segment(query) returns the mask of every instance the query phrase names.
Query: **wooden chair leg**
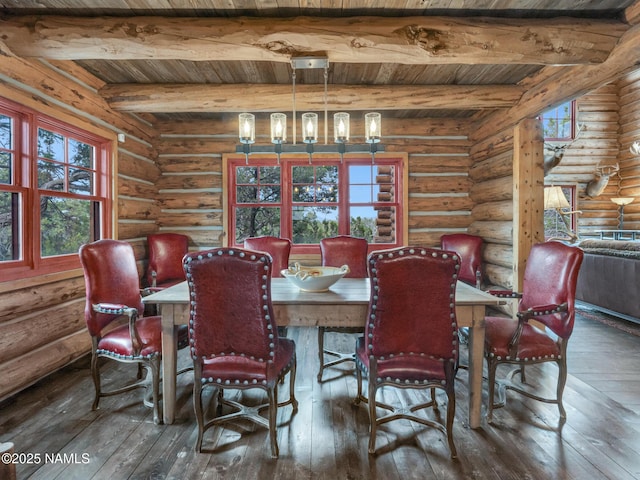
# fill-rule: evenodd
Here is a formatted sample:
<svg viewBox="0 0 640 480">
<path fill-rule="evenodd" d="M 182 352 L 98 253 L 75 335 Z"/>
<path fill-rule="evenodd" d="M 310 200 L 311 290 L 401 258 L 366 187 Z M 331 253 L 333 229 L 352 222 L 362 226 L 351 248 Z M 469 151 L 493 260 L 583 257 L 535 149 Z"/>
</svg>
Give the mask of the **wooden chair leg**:
<svg viewBox="0 0 640 480">
<path fill-rule="evenodd" d="M 94 385 L 95 392 L 95 396 L 94 401 L 92 405 L 92 410 L 94 411 L 98 408 L 100 397 L 101 389 L 100 380 L 100 376 L 98 360 L 98 356 L 95 352 L 95 347 L 92 353 L 91 364 L 91 372 Z"/>
<path fill-rule="evenodd" d="M 566 382 L 567 376 L 567 367 L 566 360 L 564 357 L 562 362 L 558 362 L 559 371 L 558 376 L 558 380 L 556 397 L 558 404 L 559 413 L 562 420 L 566 420 L 566 412 L 562 400 L 563 393 Z"/>
<path fill-rule="evenodd" d="M 319 366 L 319 370 L 317 376 L 317 381 L 322 382 L 323 371 L 324 367 L 324 337 L 325 331 L 324 327 L 318 327 L 318 348 Z"/>
</svg>

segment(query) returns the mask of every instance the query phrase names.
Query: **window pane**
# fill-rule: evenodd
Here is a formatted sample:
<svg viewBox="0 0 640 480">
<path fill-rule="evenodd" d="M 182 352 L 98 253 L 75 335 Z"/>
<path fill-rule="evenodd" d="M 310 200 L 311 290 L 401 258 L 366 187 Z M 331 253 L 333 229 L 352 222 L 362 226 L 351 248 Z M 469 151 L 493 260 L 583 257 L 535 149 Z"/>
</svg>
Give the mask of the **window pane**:
<svg viewBox="0 0 640 480">
<path fill-rule="evenodd" d="M 257 172 L 257 167 L 237 167 L 236 170 L 236 184 L 252 184 L 256 183 L 258 179 Z"/>
<path fill-rule="evenodd" d="M 70 172 L 70 181 L 69 190 L 71 193 L 91 195 L 93 192 L 93 173 L 87 170 L 75 169 L 71 168 L 69 174 Z"/>
<path fill-rule="evenodd" d="M 258 203 L 258 193 L 259 189 L 254 186 L 237 186 L 236 189 L 236 199 L 237 203 Z"/>
<path fill-rule="evenodd" d="M 38 162 L 38 187 L 47 190 L 64 191 L 65 187 L 65 181 L 64 176 L 65 170 L 63 165 L 62 165 L 42 160 Z"/>
<path fill-rule="evenodd" d="M 334 203 L 338 202 L 338 170 L 337 166 L 292 166 L 292 201 L 303 203 Z"/>
<path fill-rule="evenodd" d="M 41 253 L 42 257 L 77 253 L 80 245 L 92 241 L 92 202 L 87 200 L 64 198 L 49 196 L 43 196 L 41 202 Z"/>
<path fill-rule="evenodd" d="M 350 210 L 350 235 L 365 238 L 370 243 L 374 243 L 374 238 L 377 232 L 376 220 L 377 216 L 375 209 L 372 207 L 352 207 Z"/>
<path fill-rule="evenodd" d="M 369 203 L 373 202 L 372 189 L 370 185 L 350 185 L 349 190 L 350 202 L 355 203 Z"/>
<path fill-rule="evenodd" d="M 296 244 L 318 244 L 322 238 L 338 235 L 338 207 L 313 207 L 295 206 L 292 211 L 293 223 L 293 242 Z"/>
<path fill-rule="evenodd" d="M 9 150 L 13 149 L 12 134 L 12 121 L 11 117 L 5 116 L 0 114 L 0 148 Z"/>
<path fill-rule="evenodd" d="M 40 128 L 38 130 L 38 156 L 44 158 L 57 160 L 61 162 L 65 162 L 64 137 L 60 134 L 56 133 Z"/>
<path fill-rule="evenodd" d="M 276 207 L 258 207 L 248 208 L 235 208 L 235 239 L 236 243 L 241 244 L 245 238 L 265 235 L 280 236 L 280 208 Z"/>
<path fill-rule="evenodd" d="M 259 172 L 259 180 L 261 184 L 280 184 L 281 182 L 280 178 L 281 168 L 278 166 L 269 166 L 265 167 L 260 167 Z"/>
<path fill-rule="evenodd" d="M 279 203 L 281 199 L 281 189 L 279 185 L 262 185 L 259 190 L 259 201 L 262 203 Z"/>
<path fill-rule="evenodd" d="M 0 183 L 5 184 L 12 184 L 12 155 L 9 153 L 0 151 Z"/>
<path fill-rule="evenodd" d="M 314 177 L 313 166 L 292 166 L 292 183 L 297 184 L 314 183 Z"/>
<path fill-rule="evenodd" d="M 368 239 L 370 243 L 380 244 L 381 243 L 396 243 L 396 207 L 352 207 L 350 210 L 350 224 L 352 235 L 359 236 L 363 236 Z M 371 229 L 371 238 L 368 237 L 369 233 L 369 229 Z"/>
<path fill-rule="evenodd" d="M 12 127 L 12 120 L 10 116 L 0 115 L 0 183 L 7 184 L 12 183 L 12 153 L 4 150 L 13 150 Z"/>
<path fill-rule="evenodd" d="M 69 139 L 69 163 L 78 166 L 88 168 L 93 168 L 94 151 L 94 147 L 88 144 L 73 139 Z"/>
<path fill-rule="evenodd" d="M 18 221 L 20 213 L 18 209 L 19 199 L 18 194 L 10 192 L 0 192 L 0 261 L 5 261 L 16 260 L 20 258 L 18 234 Z"/>
</svg>

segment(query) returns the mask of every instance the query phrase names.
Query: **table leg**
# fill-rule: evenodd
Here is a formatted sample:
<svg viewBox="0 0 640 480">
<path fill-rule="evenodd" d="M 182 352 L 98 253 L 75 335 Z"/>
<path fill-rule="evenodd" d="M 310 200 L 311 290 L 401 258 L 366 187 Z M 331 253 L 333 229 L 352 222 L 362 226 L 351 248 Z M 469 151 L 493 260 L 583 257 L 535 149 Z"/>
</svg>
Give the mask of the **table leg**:
<svg viewBox="0 0 640 480">
<path fill-rule="evenodd" d="M 174 317 L 174 305 L 169 304 L 165 304 L 161 306 L 162 324 L 162 388 L 163 418 L 164 424 L 173 424 L 175 417 L 176 389 L 177 365 L 177 339 L 175 338 Z"/>
<path fill-rule="evenodd" d="M 484 352 L 485 330 L 485 305 L 474 306 L 472 310 L 472 327 L 470 328 L 469 349 L 469 424 L 471 428 L 478 428 L 481 426 L 482 406 L 482 393 Z"/>
</svg>

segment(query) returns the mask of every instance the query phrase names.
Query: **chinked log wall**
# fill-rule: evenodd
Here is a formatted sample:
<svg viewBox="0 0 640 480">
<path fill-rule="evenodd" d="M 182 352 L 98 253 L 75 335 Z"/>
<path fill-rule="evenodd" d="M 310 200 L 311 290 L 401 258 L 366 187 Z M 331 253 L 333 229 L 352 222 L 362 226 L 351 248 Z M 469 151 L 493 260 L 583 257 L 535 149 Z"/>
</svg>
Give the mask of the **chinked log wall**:
<svg viewBox="0 0 640 480">
<path fill-rule="evenodd" d="M 0 77 L 0 96 L 76 125 L 115 140 L 116 133 L 125 133 L 127 141 L 118 145 L 117 198 L 119 236 L 133 243 L 140 272 L 144 269 L 147 256 L 144 235 L 157 229 L 156 184 L 160 171 L 156 164 L 153 131 L 151 124 L 131 116 L 111 111 L 103 99 L 95 93 L 102 85 L 94 78 L 70 62 L 28 62 L 9 56 L 3 56 Z M 4 278 L 0 285 L 0 401 L 90 351 L 90 339 L 85 327 L 83 314 L 85 289 L 81 268 L 71 271 L 17 280 Z"/>
<path fill-rule="evenodd" d="M 384 122 L 384 142 L 387 152 L 408 153 L 409 175 L 408 179 L 409 199 L 409 237 L 405 243 L 438 247 L 440 236 L 446 232 L 465 231 L 470 223 L 472 203 L 469 197 L 471 183 L 468 174 L 470 164 L 467 134 L 468 125 L 465 121 L 449 120 L 432 120 L 426 121 L 399 120 Z M 159 124 L 160 140 L 158 144 L 159 159 L 162 175 L 158 183 L 160 210 L 158 221 L 161 230 L 182 232 L 190 236 L 195 247 L 204 248 L 219 245 L 223 226 L 222 198 L 227 186 L 222 185 L 221 161 L 224 154 L 235 151 L 237 126 L 237 116 L 229 115 L 228 121 L 212 122 L 197 121 Z M 352 132 L 365 129 L 358 120 L 353 120 Z M 303 261 L 318 262 L 319 258 L 305 257 Z"/>
<path fill-rule="evenodd" d="M 640 192 L 640 156 L 633 156 L 629 149 L 633 141 L 640 141 L 640 69 L 617 82 L 620 110 L 620 128 L 619 132 L 620 150 L 618 159 L 621 169 L 620 195 L 637 197 L 632 204 L 625 206 L 624 212 L 625 228 L 629 229 L 640 230 Z"/>
<path fill-rule="evenodd" d="M 619 178 L 616 174 L 611 176 L 608 185 L 598 197 L 591 198 L 586 195 L 586 186 L 596 176 L 596 166 L 614 166 L 618 161 L 619 152 L 624 153 L 624 148 L 620 150 L 618 132 L 620 125 L 619 121 L 618 88 L 616 84 L 609 84 L 579 98 L 576 103 L 576 119 L 581 128 L 576 140 L 567 148 L 561 162 L 545 178 L 545 185 L 575 185 L 578 197 L 578 208 L 581 212 L 578 216 L 578 233 L 582 236 L 594 235 L 597 230 L 618 228 L 616 206 L 609 200 L 617 194 Z M 626 146 L 626 153 L 630 149 Z"/>
</svg>

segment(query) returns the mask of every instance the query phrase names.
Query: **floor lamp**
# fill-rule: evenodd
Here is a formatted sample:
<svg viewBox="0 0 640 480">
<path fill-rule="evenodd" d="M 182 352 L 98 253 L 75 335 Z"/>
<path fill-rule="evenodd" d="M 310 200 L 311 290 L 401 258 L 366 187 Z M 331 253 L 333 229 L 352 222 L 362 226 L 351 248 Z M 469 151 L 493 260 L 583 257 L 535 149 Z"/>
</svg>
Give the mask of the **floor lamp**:
<svg viewBox="0 0 640 480">
<path fill-rule="evenodd" d="M 563 192 L 561 187 L 557 186 L 544 187 L 544 209 L 547 210 L 554 209 L 563 221 L 565 228 L 565 233 L 568 235 L 570 243 L 574 243 L 578 240 L 578 236 L 571 228 L 569 216 L 574 213 L 582 213 L 579 211 L 566 211 L 562 209 L 571 209 L 571 206 Z"/>
<path fill-rule="evenodd" d="M 615 197 L 610 199 L 612 202 L 619 206 L 619 219 L 620 217 L 618 228 L 620 230 L 624 230 L 624 206 L 629 204 L 635 199 L 632 197 Z"/>
</svg>

